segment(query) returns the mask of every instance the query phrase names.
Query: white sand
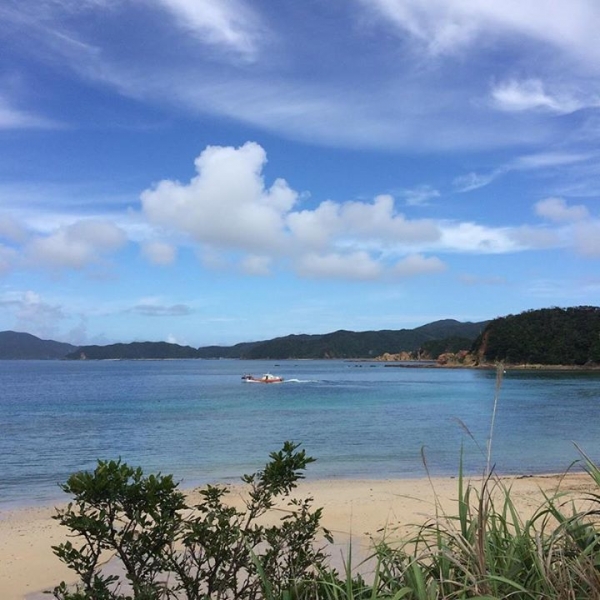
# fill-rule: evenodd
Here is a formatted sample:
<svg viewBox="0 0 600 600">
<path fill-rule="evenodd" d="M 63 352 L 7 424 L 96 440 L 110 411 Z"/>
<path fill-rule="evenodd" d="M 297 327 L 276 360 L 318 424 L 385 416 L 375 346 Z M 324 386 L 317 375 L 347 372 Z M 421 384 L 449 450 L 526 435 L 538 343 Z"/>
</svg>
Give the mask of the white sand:
<svg viewBox="0 0 600 600">
<path fill-rule="evenodd" d="M 456 515 L 457 479 L 441 477 L 430 482 L 426 479 L 382 480 L 329 480 L 301 482 L 296 495 L 303 498 L 313 496 L 315 507 L 323 507 L 322 525 L 333 532 L 337 548 L 332 548 L 332 555 L 340 556 L 347 548 L 351 539 L 353 556 L 365 556 L 370 548 L 371 538 L 380 538 L 385 531 L 388 538 L 399 537 L 408 525 L 421 524 L 435 515 L 434 499 L 436 495 L 444 512 Z M 66 540 L 66 531 L 50 516 L 56 512 L 53 506 L 0 512 L 0 600 L 30 600 L 52 596 L 40 596 L 38 592 L 51 589 L 62 580 L 73 581 L 72 573 L 52 554 L 51 546 Z M 525 517 L 543 503 L 542 490 L 553 494 L 561 479 L 557 476 L 550 475 L 520 478 L 504 478 L 502 483 L 512 487 L 511 498 Z M 586 474 L 568 474 L 560 483 L 560 489 L 578 498 L 595 488 Z M 232 503 L 241 504 L 244 492 L 243 487 L 232 487 Z M 190 501 L 196 494 L 192 491 Z M 277 510 L 286 510 L 284 505 Z"/>
</svg>

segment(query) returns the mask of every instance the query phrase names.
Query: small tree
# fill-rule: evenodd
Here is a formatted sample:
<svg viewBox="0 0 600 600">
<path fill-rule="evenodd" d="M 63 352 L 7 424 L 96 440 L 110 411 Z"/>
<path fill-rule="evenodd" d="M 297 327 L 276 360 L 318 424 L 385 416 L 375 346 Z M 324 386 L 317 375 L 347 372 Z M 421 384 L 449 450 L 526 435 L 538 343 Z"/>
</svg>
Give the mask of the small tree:
<svg viewBox="0 0 600 600">
<path fill-rule="evenodd" d="M 119 461 L 100 462 L 94 471 L 74 474 L 63 487 L 64 491 L 74 495 L 74 501 L 54 516 L 80 540 L 79 547 L 68 542 L 53 548 L 57 556 L 78 574 L 80 580 L 74 590 L 62 583 L 53 591 L 56 600 L 155 600 L 173 598 L 257 599 L 263 597 L 266 590 L 277 596 L 290 589 L 298 597 L 309 595 L 316 575 L 323 568 L 328 557 L 314 544 L 320 531 L 331 542 L 330 533 L 320 528 L 321 509 L 312 510 L 312 497 L 301 501 L 289 497 L 308 464 L 315 461 L 295 444 L 285 441 L 282 450 L 273 453 L 263 470 L 241 478 L 250 488 L 244 511 L 226 504 L 227 488 L 208 486 L 201 491 L 201 503 L 189 508 L 172 476 L 152 475 L 145 478 L 140 468 L 134 469 Z M 261 524 L 261 519 L 281 498 L 287 498 L 289 510 L 276 526 Z M 108 558 L 116 557 L 121 564 L 128 585 L 124 586 L 120 576 L 103 574 L 101 568 Z"/>
</svg>

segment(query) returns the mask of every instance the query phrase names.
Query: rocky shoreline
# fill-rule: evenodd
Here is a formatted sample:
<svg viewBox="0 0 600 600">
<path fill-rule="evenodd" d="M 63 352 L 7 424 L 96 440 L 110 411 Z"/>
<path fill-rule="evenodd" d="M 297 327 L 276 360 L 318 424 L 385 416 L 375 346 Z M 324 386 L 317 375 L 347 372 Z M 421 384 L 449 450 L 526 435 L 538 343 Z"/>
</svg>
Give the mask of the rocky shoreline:
<svg viewBox="0 0 600 600">
<path fill-rule="evenodd" d="M 543 364 L 518 364 L 481 362 L 477 356 L 467 351 L 461 351 L 456 353 L 445 353 L 434 359 L 427 357 L 415 357 L 414 353 L 404 352 L 393 354 L 387 353 L 375 358 L 373 362 L 383 362 L 385 367 L 410 368 L 459 368 L 482 369 L 497 369 L 500 364 L 504 370 L 531 370 L 587 372 L 592 371 L 600 371 L 600 364 L 577 365 Z"/>
</svg>

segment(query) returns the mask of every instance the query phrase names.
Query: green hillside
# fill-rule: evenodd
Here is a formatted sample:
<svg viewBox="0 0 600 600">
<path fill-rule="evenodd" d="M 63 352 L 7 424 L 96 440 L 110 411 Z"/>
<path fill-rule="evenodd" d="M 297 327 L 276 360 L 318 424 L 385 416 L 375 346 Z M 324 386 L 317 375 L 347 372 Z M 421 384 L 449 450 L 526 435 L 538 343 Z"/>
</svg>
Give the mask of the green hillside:
<svg viewBox="0 0 600 600">
<path fill-rule="evenodd" d="M 492 320 L 474 343 L 473 350 L 481 362 L 503 361 L 510 364 L 527 364 L 580 366 L 600 363 L 600 308 L 588 306 L 566 308 L 555 308 L 532 310 L 516 315 L 510 315 Z"/>
<path fill-rule="evenodd" d="M 318 335 L 291 335 L 270 340 L 241 344 L 229 347 L 212 346 L 198 349 L 198 355 L 202 358 L 282 359 L 293 358 L 299 359 L 348 358 L 374 358 L 385 353 L 396 353 L 404 351 L 415 351 L 428 341 L 452 337 L 468 338 L 470 344 L 483 330 L 487 322 L 475 323 L 463 323 L 450 319 L 435 322 L 413 329 L 356 332 L 344 330 Z"/>
<path fill-rule="evenodd" d="M 135 342 L 127 344 L 117 344 L 102 346 L 93 345 L 91 346 L 83 346 L 67 356 L 70 359 L 93 359 L 97 360 L 106 359 L 173 359 L 198 358 L 197 352 L 194 348 L 187 346 L 182 346 L 165 342 Z"/>
</svg>

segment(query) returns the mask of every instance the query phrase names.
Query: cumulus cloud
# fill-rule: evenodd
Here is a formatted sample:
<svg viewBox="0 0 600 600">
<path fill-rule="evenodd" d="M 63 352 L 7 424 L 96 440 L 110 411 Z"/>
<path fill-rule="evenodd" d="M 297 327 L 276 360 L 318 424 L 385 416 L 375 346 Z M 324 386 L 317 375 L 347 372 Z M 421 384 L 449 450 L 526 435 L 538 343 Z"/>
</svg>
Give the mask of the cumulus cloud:
<svg viewBox="0 0 600 600">
<path fill-rule="evenodd" d="M 48 236 L 35 238 L 26 246 L 26 255 L 29 262 L 35 266 L 46 266 L 59 269 L 64 268 L 71 268 L 80 269 L 92 263 L 97 263 L 104 254 L 118 250 L 126 243 L 126 236 L 122 229 L 107 221 L 99 219 L 79 220 L 71 225 L 61 227 Z"/>
<path fill-rule="evenodd" d="M 155 225 L 188 235 L 201 246 L 204 262 L 209 255 L 214 265 L 223 261 L 227 253 L 243 254 L 238 266 L 245 272 L 260 275 L 269 274 L 275 260 L 289 259 L 303 276 L 335 276 L 357 278 L 374 278 L 386 270 L 380 254 L 385 250 L 406 253 L 412 247 L 439 242 L 440 234 L 437 224 L 430 219 L 410 220 L 396 210 L 394 198 L 389 195 L 379 195 L 372 201 L 324 201 L 313 208 L 298 210 L 299 196 L 283 179 L 277 179 L 269 188 L 262 177 L 267 154 L 257 143 L 249 142 L 238 148 L 226 147 L 207 147 L 196 160 L 197 175 L 188 183 L 166 180 L 143 192 L 141 198 L 144 215 Z"/>
<path fill-rule="evenodd" d="M 296 202 L 297 194 L 281 179 L 276 180 L 270 188 L 266 188 L 262 176 L 262 170 L 266 162 L 266 153 L 257 143 L 248 142 L 240 148 L 208 146 L 195 161 L 198 174 L 187 185 L 168 180 L 161 181 L 152 189 L 144 191 L 141 196 L 143 210 L 152 223 L 173 228 L 187 233 L 197 241 L 218 247 L 237 248 L 254 252 L 280 248 L 285 244 L 284 216 Z"/>
<path fill-rule="evenodd" d="M 583 205 L 568 206 L 564 199 L 552 197 L 537 202 L 534 207 L 536 214 L 551 221 L 558 222 L 573 222 L 585 220 L 589 217 L 588 209 Z"/>
<path fill-rule="evenodd" d="M 348 201 L 341 203 L 326 200 L 314 210 L 296 212 L 288 215 L 287 224 L 295 239 L 314 248 L 322 247 L 333 240 L 343 241 L 349 239 L 388 244 L 414 244 L 439 240 L 440 233 L 435 223 L 430 220 L 409 220 L 395 210 L 394 199 L 389 195 L 379 195 L 371 202 Z"/>
<path fill-rule="evenodd" d="M 142 254 L 153 264 L 164 266 L 172 264 L 175 261 L 177 253 L 176 248 L 171 245 L 164 242 L 155 241 L 145 243 L 141 245 Z"/>
</svg>

